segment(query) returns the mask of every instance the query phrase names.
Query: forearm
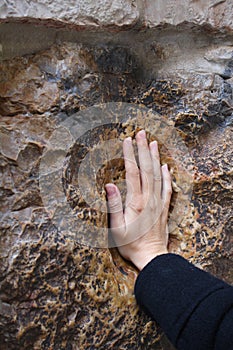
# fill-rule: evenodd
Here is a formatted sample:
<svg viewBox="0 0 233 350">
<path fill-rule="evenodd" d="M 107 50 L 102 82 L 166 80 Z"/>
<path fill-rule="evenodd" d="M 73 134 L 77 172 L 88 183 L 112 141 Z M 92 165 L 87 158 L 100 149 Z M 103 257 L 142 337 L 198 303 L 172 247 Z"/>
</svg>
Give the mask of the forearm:
<svg viewBox="0 0 233 350">
<path fill-rule="evenodd" d="M 152 260 L 140 273 L 135 286 L 135 295 L 138 302 L 152 318 L 156 320 L 176 347 L 183 350 L 202 350 L 212 349 L 211 343 L 216 342 L 216 333 L 218 328 L 221 332 L 221 322 L 228 310 L 233 309 L 233 287 L 203 271 L 198 269 L 181 257 L 173 254 L 161 255 Z M 233 319 L 232 322 L 231 335 L 233 338 Z"/>
</svg>

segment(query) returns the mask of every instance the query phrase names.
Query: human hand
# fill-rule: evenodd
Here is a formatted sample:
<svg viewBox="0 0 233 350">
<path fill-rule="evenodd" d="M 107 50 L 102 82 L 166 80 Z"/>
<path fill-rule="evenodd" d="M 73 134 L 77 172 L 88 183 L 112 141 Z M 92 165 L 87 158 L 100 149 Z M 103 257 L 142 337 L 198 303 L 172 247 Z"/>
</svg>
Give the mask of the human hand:
<svg viewBox="0 0 233 350">
<path fill-rule="evenodd" d="M 172 191 L 171 178 L 167 165 L 161 166 L 157 142 L 153 141 L 148 145 L 145 131 L 141 130 L 136 136 L 140 168 L 138 168 L 135 157 L 131 138 L 126 138 L 123 143 L 123 150 L 126 173 L 126 181 L 127 191 L 125 208 L 124 212 L 119 189 L 113 184 L 108 184 L 105 186 L 107 194 L 108 204 L 110 212 L 110 227 L 113 238 L 121 255 L 126 259 L 130 261 L 140 270 L 155 257 L 159 255 L 168 253 L 168 229 L 167 227 L 168 213 Z"/>
</svg>

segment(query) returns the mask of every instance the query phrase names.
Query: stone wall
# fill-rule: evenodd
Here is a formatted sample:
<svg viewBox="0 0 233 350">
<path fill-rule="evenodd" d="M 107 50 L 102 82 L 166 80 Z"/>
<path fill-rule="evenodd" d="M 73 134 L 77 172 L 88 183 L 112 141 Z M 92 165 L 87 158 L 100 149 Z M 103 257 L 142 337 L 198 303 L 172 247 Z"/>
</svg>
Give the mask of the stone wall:
<svg viewBox="0 0 233 350">
<path fill-rule="evenodd" d="M 6 21 L 14 19 L 21 20 L 50 21 L 56 26 L 71 24 L 75 26 L 93 27 L 98 28 L 114 26 L 120 28 L 126 26 L 132 27 L 137 24 L 150 28 L 167 24 L 176 26 L 185 23 L 209 26 L 219 30 L 233 30 L 233 22 L 232 17 L 233 5 L 231 0 L 181 0 L 177 1 L 173 0 L 148 0 L 144 1 L 140 0 L 116 0 L 112 1 L 108 0 L 88 1 L 72 0 L 74 1 L 67 0 L 63 1 L 59 0 L 51 1 L 44 0 L 20 1 L 11 1 L 3 0 L 0 8 L 2 20 Z"/>
<path fill-rule="evenodd" d="M 155 323 L 137 307 L 133 293 L 134 281 L 138 272 L 120 257 L 115 248 L 83 244 L 87 238 L 91 243 L 93 235 L 102 228 L 107 232 L 107 214 L 96 207 L 96 203 L 105 208 L 104 182 L 112 181 L 118 182 L 124 196 L 124 170 L 118 142 L 112 146 L 112 140 L 121 140 L 145 126 L 150 139 L 158 139 L 163 163 L 167 161 L 173 172 L 173 195 L 169 224 L 171 230 L 170 251 L 177 252 L 197 265 L 233 284 L 233 238 L 232 234 L 233 182 L 232 164 L 233 152 L 233 6 L 232 0 L 197 0 L 95 1 L 3 0 L 0 4 L 0 156 L 1 183 L 0 188 L 1 210 L 0 249 L 0 343 L 3 350 L 75 349 L 170 350 L 171 346 Z M 96 159 L 101 166 L 96 173 L 95 207 L 88 205 L 86 190 L 93 186 L 90 180 L 94 172 Z M 70 226 L 66 226 L 64 204 L 60 207 L 61 193 L 72 210 Z M 85 158 L 90 153 L 91 160 L 83 177 L 79 177 Z M 100 147 L 101 141 L 111 146 L 103 152 Z M 170 142 L 176 134 L 176 144 Z M 76 142 L 71 143 L 71 133 Z"/>
</svg>

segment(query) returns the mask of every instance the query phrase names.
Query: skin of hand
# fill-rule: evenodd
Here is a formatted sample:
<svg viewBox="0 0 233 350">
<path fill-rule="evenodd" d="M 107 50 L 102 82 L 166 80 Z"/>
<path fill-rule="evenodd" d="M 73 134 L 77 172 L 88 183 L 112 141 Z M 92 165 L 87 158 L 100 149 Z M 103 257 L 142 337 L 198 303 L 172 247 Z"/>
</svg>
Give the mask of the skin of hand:
<svg viewBox="0 0 233 350">
<path fill-rule="evenodd" d="M 135 156 L 131 137 L 126 138 L 123 143 L 123 150 L 126 174 L 126 182 L 127 190 L 125 208 L 123 211 L 122 199 L 118 188 L 115 184 L 110 183 L 105 186 L 110 214 L 110 227 L 111 233 L 121 255 L 126 259 L 130 261 L 141 271 L 153 258 L 159 255 L 168 253 L 168 228 L 167 224 L 169 207 L 172 193 L 171 176 L 166 164 L 161 167 L 157 141 L 153 141 L 148 145 L 145 130 L 140 130 L 136 136 L 136 141 L 138 150 L 139 168 L 137 164 Z"/>
</svg>

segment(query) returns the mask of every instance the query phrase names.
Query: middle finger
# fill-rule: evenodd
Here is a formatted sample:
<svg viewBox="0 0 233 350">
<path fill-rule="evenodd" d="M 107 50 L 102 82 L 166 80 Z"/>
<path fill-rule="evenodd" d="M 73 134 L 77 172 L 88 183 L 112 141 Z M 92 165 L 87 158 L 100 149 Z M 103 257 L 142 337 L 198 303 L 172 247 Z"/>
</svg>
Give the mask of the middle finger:
<svg viewBox="0 0 233 350">
<path fill-rule="evenodd" d="M 141 181 L 142 191 L 144 195 L 153 193 L 153 166 L 149 148 L 147 143 L 146 134 L 145 130 L 142 130 L 137 133 L 136 138 L 137 143 L 139 160 Z"/>
<path fill-rule="evenodd" d="M 124 163 L 125 163 L 126 175 L 126 181 L 127 191 L 126 202 L 128 203 L 132 200 L 136 200 L 141 194 L 141 187 L 140 174 L 135 157 L 134 151 L 132 143 L 132 139 L 129 137 L 129 138 L 125 139 L 123 143 Z"/>
</svg>

